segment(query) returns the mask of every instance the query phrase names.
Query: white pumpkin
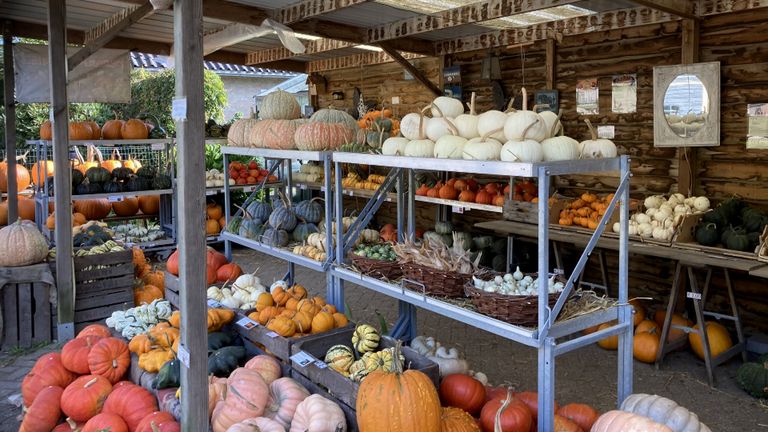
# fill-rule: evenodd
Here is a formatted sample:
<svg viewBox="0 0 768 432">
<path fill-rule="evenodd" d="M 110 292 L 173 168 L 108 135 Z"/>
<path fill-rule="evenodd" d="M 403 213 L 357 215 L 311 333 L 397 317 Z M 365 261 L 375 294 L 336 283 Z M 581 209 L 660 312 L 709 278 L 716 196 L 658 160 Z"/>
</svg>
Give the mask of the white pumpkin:
<svg viewBox="0 0 768 432">
<path fill-rule="evenodd" d="M 699 196 L 694 199 L 693 204 L 693 208 L 698 212 L 703 212 L 707 211 L 710 207 L 710 202 L 708 198 L 704 196 Z"/>
<path fill-rule="evenodd" d="M 504 136 L 509 140 L 520 138 L 532 139 L 540 142 L 548 137 L 549 131 L 540 115 L 533 111 L 527 110 L 527 92 L 524 86 L 521 90 L 523 101 L 523 109 L 510 113 L 504 125 Z"/>
<path fill-rule="evenodd" d="M 401 156 L 405 154 L 405 149 L 410 140 L 408 138 L 400 137 L 391 137 L 386 139 L 382 145 L 382 151 L 381 149 L 383 155 L 393 156 L 394 155 Z"/>
<path fill-rule="evenodd" d="M 499 160 L 502 147 L 501 143 L 497 140 L 490 137 L 493 134 L 489 133 L 484 136 L 468 140 L 464 146 L 462 154 L 462 158 L 466 160 Z"/>
<path fill-rule="evenodd" d="M 297 100 L 292 94 L 282 90 L 277 90 L 267 95 L 261 103 L 259 114 L 262 119 L 289 120 L 297 119 L 301 117 L 301 110 Z"/>
<path fill-rule="evenodd" d="M 434 158 L 462 159 L 462 154 L 464 147 L 467 142 L 467 139 L 461 136 L 453 135 L 445 135 L 435 141 L 434 148 Z"/>
<path fill-rule="evenodd" d="M 477 129 L 478 121 L 478 117 L 475 111 L 475 101 L 476 95 L 473 91 L 471 95 L 470 109 L 469 113 L 456 116 L 453 122 L 458 131 L 458 135 L 466 139 L 476 138 L 480 136 Z"/>
<path fill-rule="evenodd" d="M 430 140 L 435 141 L 444 136 L 449 135 L 458 135 L 458 131 L 453 123 L 453 119 L 448 117 L 439 117 L 435 118 L 424 118 L 424 126 L 426 135 Z"/>
<path fill-rule="evenodd" d="M 701 422 L 696 414 L 681 406 L 672 400 L 658 395 L 638 394 L 633 394 L 626 398 L 621 406 L 621 410 L 649 418 L 668 427 L 674 432 L 712 432 L 709 428 Z"/>
<path fill-rule="evenodd" d="M 581 143 L 580 156 L 584 159 L 611 158 L 617 156 L 617 149 L 615 144 L 611 141 L 607 139 L 599 139 L 591 123 L 588 119 L 584 119 L 589 129 L 591 136 L 591 140 L 586 140 Z"/>
<path fill-rule="evenodd" d="M 422 111 L 419 126 L 420 133 L 418 139 L 410 140 L 405 147 L 404 154 L 405 156 L 416 157 L 433 157 L 434 151 L 434 142 L 426 138 L 424 130 L 424 115 Z"/>
<path fill-rule="evenodd" d="M 504 130 L 505 123 L 508 117 L 508 114 L 497 110 L 491 110 L 483 113 L 478 116 L 478 121 L 477 125 L 478 135 L 482 136 L 492 131 L 496 131 L 489 136 L 499 141 L 506 141 Z"/>
<path fill-rule="evenodd" d="M 561 109 L 559 113 L 555 113 L 551 111 L 543 111 L 538 113 L 540 117 L 545 123 L 545 128 L 548 132 L 547 138 L 556 136 L 559 131 L 562 127 L 560 119 L 562 113 Z"/>
<path fill-rule="evenodd" d="M 544 157 L 544 161 L 553 161 L 574 160 L 579 158 L 578 147 L 578 141 L 572 138 L 565 136 L 558 136 L 543 140 L 541 143 Z"/>
<path fill-rule="evenodd" d="M 431 114 L 433 118 L 442 117 L 447 117 L 454 118 L 464 112 L 464 104 L 459 100 L 455 98 L 446 96 L 439 96 L 432 101 L 431 106 Z"/>
<path fill-rule="evenodd" d="M 421 115 L 418 113 L 409 113 L 404 116 L 401 120 L 400 125 L 400 133 L 406 138 L 410 140 L 419 139 L 420 133 L 420 121 Z"/>
<path fill-rule="evenodd" d="M 500 157 L 502 161 L 517 162 L 527 162 L 531 163 L 543 161 L 544 156 L 542 147 L 539 142 L 532 140 L 523 140 L 521 141 L 508 141 L 502 146 Z"/>
</svg>

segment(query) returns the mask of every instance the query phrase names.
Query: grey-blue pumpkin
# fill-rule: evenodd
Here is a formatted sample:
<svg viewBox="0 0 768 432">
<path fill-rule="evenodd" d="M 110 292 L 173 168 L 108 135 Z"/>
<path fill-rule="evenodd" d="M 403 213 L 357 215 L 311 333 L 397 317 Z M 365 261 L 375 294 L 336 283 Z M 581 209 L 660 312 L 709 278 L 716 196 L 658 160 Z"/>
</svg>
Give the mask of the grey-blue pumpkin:
<svg viewBox="0 0 768 432">
<path fill-rule="evenodd" d="M 290 232 L 297 226 L 297 218 L 292 207 L 281 207 L 276 209 L 275 209 L 269 217 L 269 225 L 274 228 L 278 228 Z"/>
<path fill-rule="evenodd" d="M 277 229 L 270 227 L 265 230 L 261 242 L 269 246 L 278 247 L 284 247 L 288 245 L 289 239 L 289 235 L 285 230 L 281 229 Z"/>
<path fill-rule="evenodd" d="M 303 242 L 307 239 L 310 234 L 319 232 L 319 231 L 316 225 L 312 223 L 298 223 L 292 233 L 293 240 L 299 242 Z"/>
<path fill-rule="evenodd" d="M 260 201 L 252 201 L 246 208 L 246 210 L 253 220 L 257 221 L 259 223 L 263 223 L 267 221 L 269 217 L 272 212 L 272 208 L 270 204 L 266 202 Z"/>
<path fill-rule="evenodd" d="M 263 225 L 256 220 L 252 219 L 246 219 L 241 222 L 238 230 L 238 234 L 243 237 L 254 240 L 258 240 L 263 233 L 265 229 Z"/>
<path fill-rule="evenodd" d="M 299 202 L 294 207 L 295 213 L 297 217 L 309 223 L 316 224 L 320 222 L 322 218 L 324 210 L 322 205 L 318 202 L 321 198 L 315 198 L 313 199 Z"/>
</svg>

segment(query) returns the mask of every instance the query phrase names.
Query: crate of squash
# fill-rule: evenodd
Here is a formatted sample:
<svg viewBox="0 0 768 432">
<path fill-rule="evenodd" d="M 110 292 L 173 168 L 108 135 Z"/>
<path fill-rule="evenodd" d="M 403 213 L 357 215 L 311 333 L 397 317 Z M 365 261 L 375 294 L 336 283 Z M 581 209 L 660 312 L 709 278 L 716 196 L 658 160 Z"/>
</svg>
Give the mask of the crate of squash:
<svg viewBox="0 0 768 432">
<path fill-rule="evenodd" d="M 559 212 L 551 211 L 551 223 L 556 223 L 561 226 L 579 228 L 591 231 L 596 230 L 603 216 L 607 211 L 614 194 L 608 194 L 604 196 L 588 193 L 584 193 L 578 198 L 572 201 L 563 204 Z M 617 206 L 610 217 L 608 231 L 610 231 L 612 224 L 620 220 L 619 207 Z M 638 203 L 636 200 L 630 200 L 630 211 L 636 210 Z"/>
</svg>

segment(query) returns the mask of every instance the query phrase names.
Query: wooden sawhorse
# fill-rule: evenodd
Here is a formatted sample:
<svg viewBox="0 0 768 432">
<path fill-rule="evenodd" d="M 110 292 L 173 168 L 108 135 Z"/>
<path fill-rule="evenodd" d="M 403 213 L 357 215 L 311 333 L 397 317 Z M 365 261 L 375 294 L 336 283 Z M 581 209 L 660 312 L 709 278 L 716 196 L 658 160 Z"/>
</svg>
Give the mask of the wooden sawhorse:
<svg viewBox="0 0 768 432">
<path fill-rule="evenodd" d="M 682 330 L 687 333 L 698 332 L 702 340 L 702 345 L 708 380 L 710 387 L 714 387 L 713 369 L 741 352 L 743 360 L 747 361 L 746 345 L 728 268 L 723 267 L 724 276 L 729 300 L 733 315 L 725 315 L 704 310 L 706 300 L 709 288 L 713 267 L 690 262 L 678 261 L 675 271 L 672 288 L 660 339 L 660 343 L 655 365 L 657 370 L 667 353 L 684 345 L 688 338 L 683 338 L 667 343 L 668 336 L 671 328 Z M 708 337 L 705 330 L 705 316 L 733 321 L 735 326 L 738 340 L 737 344 L 712 359 Z M 671 321 L 677 302 L 680 286 L 680 280 L 682 271 L 686 271 L 689 289 L 685 296 L 693 301 L 698 329 L 684 326 L 672 325 Z M 703 291 L 699 289 L 696 270 L 706 270 Z"/>
</svg>

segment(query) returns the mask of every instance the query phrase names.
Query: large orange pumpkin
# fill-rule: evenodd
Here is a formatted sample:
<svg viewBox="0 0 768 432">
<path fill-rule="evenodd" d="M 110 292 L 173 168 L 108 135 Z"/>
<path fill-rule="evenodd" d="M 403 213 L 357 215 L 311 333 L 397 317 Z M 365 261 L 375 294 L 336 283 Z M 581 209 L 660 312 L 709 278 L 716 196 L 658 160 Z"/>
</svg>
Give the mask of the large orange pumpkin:
<svg viewBox="0 0 768 432">
<path fill-rule="evenodd" d="M 30 432 L 47 431 L 51 430 L 56 426 L 61 415 L 60 401 L 63 392 L 63 388 L 56 386 L 48 386 L 40 391 L 37 398 L 27 410 L 19 430 L 19 432 Z"/>
<path fill-rule="evenodd" d="M 496 431 L 494 425 L 497 413 L 501 410 L 500 419 L 501 428 L 498 432 L 529 431 L 533 424 L 533 420 L 531 411 L 526 404 L 512 396 L 511 390 L 508 390 L 507 396 L 503 399 L 493 399 L 485 404 L 481 412 L 480 419 L 481 426 L 484 432 L 492 432 Z"/>
<path fill-rule="evenodd" d="M 633 352 L 634 358 L 641 362 L 650 363 L 654 363 L 656 359 L 660 344 L 660 338 L 654 329 L 649 332 L 642 332 L 635 335 L 633 339 Z"/>
<path fill-rule="evenodd" d="M 119 154 L 116 148 L 112 153 L 110 158 L 101 162 L 101 166 L 106 169 L 111 173 L 114 169 L 122 167 L 123 165 L 119 157 Z"/>
<path fill-rule="evenodd" d="M 443 407 L 441 414 L 441 432 L 480 432 L 480 428 L 474 418 L 468 413 L 458 408 L 452 407 Z"/>
<path fill-rule="evenodd" d="M 396 368 L 394 372 L 375 371 L 368 375 L 359 387 L 356 406 L 358 424 L 360 430 L 387 430 L 431 432 L 440 432 L 442 422 L 440 400 L 434 385 L 427 375 L 417 370 L 407 370 L 403 372 L 399 362 L 395 362 Z M 400 346 L 399 341 L 395 351 L 395 357 L 399 356 Z"/>
<path fill-rule="evenodd" d="M 113 432 L 128 432 L 129 430 L 124 420 L 119 416 L 114 414 L 104 413 L 103 412 L 91 418 L 80 430 L 82 432 L 102 432 L 106 431 Z"/>
<path fill-rule="evenodd" d="M 85 375 L 78 378 L 65 388 L 61 398 L 61 408 L 65 415 L 75 421 L 87 421 L 101 411 L 105 401 L 112 390 L 112 385 L 106 378 L 96 375 Z"/>
<path fill-rule="evenodd" d="M 146 125 L 142 120 L 134 119 L 129 119 L 122 125 L 121 130 L 121 135 L 122 139 L 131 139 L 136 140 L 143 139 L 147 139 L 149 132 Z"/>
<path fill-rule="evenodd" d="M 459 408 L 473 415 L 478 415 L 485 402 L 486 396 L 486 390 L 483 384 L 474 378 L 464 374 L 450 374 L 442 378 L 439 390 L 441 400 L 445 406 L 450 406 Z"/>
<path fill-rule="evenodd" d="M 166 269 L 170 274 L 178 276 L 179 274 L 179 253 L 178 248 L 170 255 L 166 263 Z"/>
<path fill-rule="evenodd" d="M 81 338 L 94 335 L 104 337 L 110 337 L 111 335 L 109 328 L 104 325 L 98 324 L 92 324 L 85 327 L 77 334 L 76 338 Z"/>
<path fill-rule="evenodd" d="M 99 220 L 107 217 L 112 209 L 112 203 L 110 203 L 108 199 L 92 199 L 88 200 L 75 200 L 73 205 L 74 211 L 82 214 L 89 220 Z"/>
<path fill-rule="evenodd" d="M 90 336 L 80 337 L 70 340 L 62 348 L 61 355 L 62 365 L 72 372 L 80 375 L 89 374 L 90 370 L 88 362 L 88 356 L 91 350 L 103 336 L 92 335 Z"/>
<path fill-rule="evenodd" d="M 112 383 L 118 382 L 126 372 L 130 364 L 130 354 L 128 348 L 128 344 L 123 340 L 112 336 L 107 338 L 102 338 L 91 350 L 88 356 L 88 362 L 91 373 L 105 377 Z"/>
<path fill-rule="evenodd" d="M 707 321 L 705 325 L 711 356 L 713 358 L 726 351 L 733 345 L 732 340 L 728 331 L 724 326 L 714 321 Z M 704 359 L 704 352 L 702 340 L 699 332 L 692 332 L 688 334 L 689 342 L 693 350 L 699 358 Z M 700 328 L 698 324 L 693 327 L 694 331 Z"/>
<path fill-rule="evenodd" d="M 118 415 L 123 418 L 131 431 L 135 431 L 143 419 L 158 409 L 157 400 L 154 395 L 142 387 L 127 381 L 121 381 L 115 385 L 104 403 L 103 412 Z"/>
<path fill-rule="evenodd" d="M 681 315 L 674 312 L 671 319 L 671 325 L 690 327 L 693 323 Z M 673 328 L 669 328 L 668 341 L 674 341 L 680 339 L 685 338 L 686 334 L 684 330 Z M 663 329 L 663 326 L 666 315 L 666 311 L 660 310 L 654 314 L 654 321 L 658 324 L 660 329 Z"/>
<path fill-rule="evenodd" d="M 17 201 L 18 205 L 18 217 L 24 220 L 35 221 L 35 205 L 34 200 L 26 197 L 19 196 Z"/>
<path fill-rule="evenodd" d="M 112 203 L 112 208 L 117 216 L 124 216 L 122 217 L 132 216 L 138 213 L 139 209 L 139 201 L 137 197 L 124 197 L 121 201 L 117 201 Z"/>
<path fill-rule="evenodd" d="M 69 122 L 69 140 L 91 140 L 93 135 L 90 125 L 86 122 Z"/>
<path fill-rule="evenodd" d="M 101 130 L 101 134 L 103 139 L 114 140 L 122 138 L 121 133 L 121 129 L 125 121 L 115 118 L 104 123 Z"/>
<path fill-rule="evenodd" d="M 0 203 L 0 225 L 7 225 L 8 223 L 8 206 L 7 201 L 4 201 Z"/>
<path fill-rule="evenodd" d="M 50 353 L 39 357 L 32 369 L 25 377 L 22 383 L 21 388 L 24 405 L 28 407 L 31 406 L 36 397 L 41 390 L 48 386 L 56 386 L 64 388 L 68 386 L 74 380 L 76 376 L 64 367 L 61 361 L 61 355 L 58 353 Z"/>
<path fill-rule="evenodd" d="M 145 303 L 148 304 L 154 300 L 163 298 L 163 291 L 159 288 L 155 286 L 146 284 L 142 283 L 137 284 L 133 291 L 134 295 L 134 304 L 138 306 Z"/>
<path fill-rule="evenodd" d="M 40 126 L 39 131 L 39 135 L 41 140 L 52 140 L 52 124 L 49 120 L 45 120 Z"/>
<path fill-rule="evenodd" d="M 102 139 L 101 138 L 101 129 L 98 124 L 98 123 L 92 120 L 90 120 L 83 122 L 87 124 L 88 124 L 91 129 L 91 139 L 96 140 Z"/>
<path fill-rule="evenodd" d="M 557 410 L 557 414 L 570 420 L 575 423 L 585 431 L 589 431 L 594 423 L 599 417 L 599 413 L 589 405 L 576 403 L 571 403 L 564 406 Z"/>
<path fill-rule="evenodd" d="M 46 178 L 54 175 L 54 162 L 50 160 L 36 162 L 31 168 L 30 172 L 32 183 L 41 187 Z"/>
<path fill-rule="evenodd" d="M 159 207 L 160 203 L 159 200 L 159 196 L 149 195 L 144 196 L 139 196 L 139 208 L 143 214 L 147 214 L 147 215 L 159 213 Z"/>
<path fill-rule="evenodd" d="M 26 167 L 18 163 L 15 164 L 16 174 L 17 191 L 21 191 L 25 189 L 30 185 L 31 179 L 30 174 Z M 7 161 L 2 161 L 0 164 L 0 192 L 8 192 L 8 166 Z"/>
</svg>

